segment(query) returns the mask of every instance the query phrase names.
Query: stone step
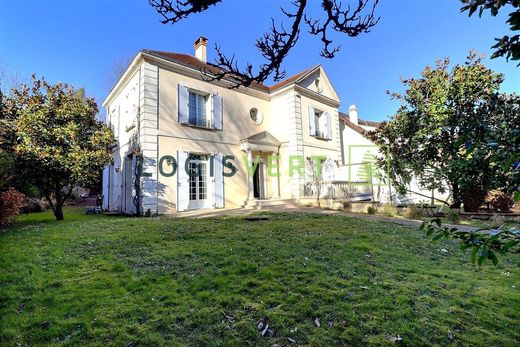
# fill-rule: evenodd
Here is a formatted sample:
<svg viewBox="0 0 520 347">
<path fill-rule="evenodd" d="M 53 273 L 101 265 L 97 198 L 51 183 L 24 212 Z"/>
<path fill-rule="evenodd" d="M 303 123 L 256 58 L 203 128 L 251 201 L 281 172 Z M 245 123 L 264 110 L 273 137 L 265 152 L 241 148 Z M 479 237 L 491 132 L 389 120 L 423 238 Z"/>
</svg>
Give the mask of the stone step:
<svg viewBox="0 0 520 347">
<path fill-rule="evenodd" d="M 245 202 L 244 207 L 247 208 L 256 209 L 271 208 L 276 207 L 293 208 L 298 207 L 298 204 L 292 199 L 261 199 L 257 200 L 249 200 Z"/>
</svg>

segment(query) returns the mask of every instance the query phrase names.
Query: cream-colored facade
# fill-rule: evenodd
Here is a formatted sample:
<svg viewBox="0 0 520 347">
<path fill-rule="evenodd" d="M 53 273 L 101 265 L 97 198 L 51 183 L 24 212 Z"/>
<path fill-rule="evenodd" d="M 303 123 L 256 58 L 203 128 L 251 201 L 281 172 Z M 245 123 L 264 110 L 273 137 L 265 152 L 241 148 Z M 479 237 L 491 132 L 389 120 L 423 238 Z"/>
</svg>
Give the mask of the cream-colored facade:
<svg viewBox="0 0 520 347">
<path fill-rule="evenodd" d="M 153 51 L 141 51 L 102 104 L 106 109 L 107 121 L 113 130 L 117 141 L 113 149 L 114 163 L 106 167 L 103 174 L 103 207 L 107 210 L 134 214 L 139 206 L 139 213 L 163 214 L 194 209 L 249 206 L 259 199 L 299 199 L 301 185 L 306 179 L 305 169 L 313 168 L 317 155 L 338 168 L 342 161 L 341 137 L 338 107 L 340 100 L 321 66 L 316 66 L 272 87 L 257 85 L 246 88 L 231 89 L 229 80 L 209 81 L 212 66 L 205 63 L 205 42 L 197 39 L 195 56 Z M 328 179 L 334 179 L 334 172 L 330 171 Z"/>
</svg>

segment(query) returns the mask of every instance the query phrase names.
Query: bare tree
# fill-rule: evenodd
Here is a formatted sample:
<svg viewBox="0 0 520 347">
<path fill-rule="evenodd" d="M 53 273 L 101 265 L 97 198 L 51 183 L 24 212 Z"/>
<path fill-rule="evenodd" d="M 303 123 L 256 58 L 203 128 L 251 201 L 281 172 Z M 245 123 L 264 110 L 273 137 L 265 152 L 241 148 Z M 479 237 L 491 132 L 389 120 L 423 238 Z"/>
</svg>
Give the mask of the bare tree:
<svg viewBox="0 0 520 347">
<path fill-rule="evenodd" d="M 12 89 L 18 87 L 22 83 L 22 79 L 18 72 L 14 73 L 9 71 L 6 66 L 2 59 L 0 57 L 0 94 L 6 95 L 10 95 Z"/>
<path fill-rule="evenodd" d="M 109 92 L 115 85 L 123 75 L 133 60 L 133 56 L 128 56 L 124 57 L 118 56 L 114 61 L 111 67 L 106 76 L 106 88 Z"/>
<path fill-rule="evenodd" d="M 291 11 L 280 8 L 291 24 L 288 30 L 282 21 L 278 26 L 272 17 L 270 30 L 254 43 L 267 63 L 261 64 L 256 72 L 252 65 L 247 63 L 244 69 L 239 68 L 235 55 L 226 56 L 218 45 L 215 45 L 216 53 L 215 65 L 219 68 L 219 72 L 205 70 L 204 73 L 212 80 L 220 80 L 224 78 L 232 81 L 231 87 L 248 86 L 254 83 L 262 83 L 271 75 L 274 81 L 279 81 L 286 77 L 286 73 L 282 66 L 283 61 L 298 41 L 302 24 L 308 26 L 308 32 L 312 35 L 319 36 L 323 46 L 320 55 L 326 58 L 333 58 L 339 50 L 341 46 L 333 46 L 333 41 L 330 37 L 330 32 L 333 31 L 345 34 L 350 37 L 355 37 L 362 33 L 367 33 L 378 23 L 379 19 L 374 13 L 379 0 L 355 0 L 356 6 L 352 8 L 349 4 L 345 7 L 336 0 L 321 0 L 321 6 L 325 14 L 325 19 L 317 19 L 306 14 L 307 0 L 294 0 L 291 5 L 295 8 Z M 194 13 L 200 13 L 221 2 L 223 0 L 148 0 L 149 4 L 161 15 L 163 24 L 174 24 Z"/>
</svg>

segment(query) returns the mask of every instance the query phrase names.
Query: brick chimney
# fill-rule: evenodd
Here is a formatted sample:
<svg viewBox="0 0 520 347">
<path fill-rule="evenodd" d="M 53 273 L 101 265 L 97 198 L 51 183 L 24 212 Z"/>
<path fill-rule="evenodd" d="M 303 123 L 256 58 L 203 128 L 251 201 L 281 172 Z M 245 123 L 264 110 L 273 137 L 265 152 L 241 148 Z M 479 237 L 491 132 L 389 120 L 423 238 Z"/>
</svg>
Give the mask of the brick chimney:
<svg viewBox="0 0 520 347">
<path fill-rule="evenodd" d="M 349 120 L 353 123 L 357 125 L 358 125 L 358 113 L 356 105 L 350 105 L 349 110 Z"/>
<path fill-rule="evenodd" d="M 202 36 L 201 36 L 194 42 L 195 57 L 205 63 L 207 62 L 207 49 L 208 39 Z"/>
</svg>

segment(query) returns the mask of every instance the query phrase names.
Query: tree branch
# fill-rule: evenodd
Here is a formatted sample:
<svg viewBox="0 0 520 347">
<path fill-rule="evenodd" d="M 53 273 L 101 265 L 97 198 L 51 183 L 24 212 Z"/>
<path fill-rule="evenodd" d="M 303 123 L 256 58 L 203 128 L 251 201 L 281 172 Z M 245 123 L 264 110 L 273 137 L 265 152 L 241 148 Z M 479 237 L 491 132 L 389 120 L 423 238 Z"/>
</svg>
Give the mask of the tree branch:
<svg viewBox="0 0 520 347">
<path fill-rule="evenodd" d="M 339 50 L 339 46 L 330 48 L 333 41 L 328 36 L 329 29 L 345 34 L 350 37 L 355 37 L 362 33 L 367 33 L 379 22 L 379 17 L 375 17 L 374 12 L 379 0 L 358 0 L 357 6 L 353 9 L 349 6 L 345 9 L 335 0 L 322 0 L 322 7 L 328 18 L 322 23 L 318 20 L 314 20 L 304 14 L 309 0 L 294 0 L 291 4 L 295 7 L 294 12 L 281 8 L 282 13 L 292 22 L 290 29 L 286 30 L 282 21 L 278 27 L 272 18 L 270 30 L 257 40 L 255 44 L 261 55 L 267 62 L 259 66 L 258 71 L 254 72 L 253 66 L 248 62 L 243 70 L 239 68 L 235 55 L 229 56 L 225 55 L 219 46 L 215 44 L 216 56 L 214 68 L 204 68 L 200 69 L 203 74 L 208 81 L 220 80 L 225 79 L 231 82 L 230 88 L 247 87 L 257 83 L 264 83 L 271 75 L 274 81 L 279 81 L 286 77 L 286 73 L 281 67 L 283 61 L 298 41 L 302 19 L 309 26 L 311 35 L 320 36 L 324 46 L 320 55 L 326 58 L 333 58 Z M 148 0 L 149 4 L 163 17 L 162 23 L 175 23 L 194 13 L 201 13 L 222 0 L 203 1 L 199 0 Z M 367 15 L 362 15 L 370 1 L 373 3 Z"/>
<path fill-rule="evenodd" d="M 175 1 L 169 0 L 148 0 L 148 3 L 164 18 L 160 22 L 164 24 L 171 23 L 175 23 L 189 16 L 190 14 L 203 12 L 212 6 L 222 1 L 223 0 L 179 0 Z"/>
</svg>

